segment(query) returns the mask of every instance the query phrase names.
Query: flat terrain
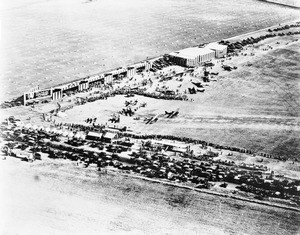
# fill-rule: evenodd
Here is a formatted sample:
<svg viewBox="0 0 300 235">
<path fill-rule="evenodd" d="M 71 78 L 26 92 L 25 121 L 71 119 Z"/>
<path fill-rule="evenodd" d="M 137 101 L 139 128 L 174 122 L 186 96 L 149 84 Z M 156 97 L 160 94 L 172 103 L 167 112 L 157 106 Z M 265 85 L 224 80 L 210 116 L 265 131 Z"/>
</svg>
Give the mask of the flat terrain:
<svg viewBox="0 0 300 235">
<path fill-rule="evenodd" d="M 192 45 L 226 38 L 295 19 L 300 14 L 297 10 L 254 0 L 219 0 L 215 1 L 163 0 L 94 1 L 87 3 L 83 0 L 7 1 L 1 7 L 1 71 L 1 100 L 14 97 L 34 86 L 46 87 L 72 80 Z M 181 234 L 299 234 L 300 215 L 295 212 L 198 193 L 112 174 L 99 174 L 93 167 L 83 168 L 68 161 L 44 159 L 30 164 L 11 158 L 0 162 L 0 197 L 2 202 L 0 206 L 0 234 L 92 234 L 106 233 L 155 234 L 160 233 Z M 300 57 L 299 53 L 300 45 L 298 36 L 266 40 L 255 48 L 246 48 L 247 56 L 234 57 L 224 63 L 237 66 L 237 70 L 230 72 L 222 71 L 218 62 L 213 70 L 221 73 L 205 86 L 205 92 L 188 96 L 193 102 L 157 100 L 136 96 L 139 102 L 147 101 L 147 107 L 139 109 L 136 114 L 140 120 L 122 116 L 120 125 L 127 125 L 136 132 L 180 135 L 197 138 L 210 142 L 296 158 L 300 158 L 299 79 Z M 110 116 L 124 107 L 124 96 L 117 96 L 73 108 L 65 112 L 67 117 L 55 117 L 56 122 L 84 123 L 85 118 L 98 117 L 98 123 L 106 123 Z M 41 113 L 57 107 L 54 103 L 42 107 L 18 107 L 0 111 L 3 116 L 14 115 L 26 123 L 48 126 L 52 123 L 42 122 Z M 299 175 L 299 169 L 290 161 L 284 163 L 271 160 L 267 163 L 276 168 L 276 173 L 284 173 L 296 179 Z M 181 110 L 177 118 L 169 119 L 160 116 L 158 121 L 151 125 L 144 125 L 143 118 L 177 109 Z M 225 159 L 252 163 L 254 158 L 234 155 Z M 256 56 L 248 56 L 253 51 Z"/>
<path fill-rule="evenodd" d="M 300 2 L 297 0 L 267 0 L 267 2 L 278 4 L 282 4 L 287 6 L 296 7 L 300 8 Z"/>
<path fill-rule="evenodd" d="M 205 42 L 219 40 L 284 22 L 294 20 L 299 16 L 299 11 L 293 9 L 255 0 L 192 0 L 116 0 L 112 1 L 96 0 L 90 2 L 86 0 L 3 0 L 1 6 L 1 91 L 0 100 L 15 97 L 35 86 L 47 87 L 87 76 L 91 74 L 126 65 L 144 59 Z"/>
<path fill-rule="evenodd" d="M 98 174 L 94 168 L 82 168 L 67 160 L 49 160 L 45 159 L 29 164 L 16 159 L 10 158 L 0 162 L 1 190 L 1 200 L 0 213 L 0 234 L 97 234 L 101 233 L 158 234 L 272 234 L 276 235 L 289 234 L 297 234 L 299 230 L 300 217 L 299 213 L 255 204 L 238 201 L 152 183 L 146 183 L 140 180 L 109 174 Z"/>
<path fill-rule="evenodd" d="M 293 43 L 294 37 L 270 39 L 254 48 L 249 48 L 242 52 L 249 55 L 236 57 L 224 62 L 226 64 L 235 65 L 239 68 L 233 72 L 222 71 L 218 62 L 213 70 L 221 73 L 216 77 L 205 88 L 206 92 L 188 96 L 195 100 L 191 102 L 159 100 L 142 97 L 136 97 L 139 102 L 147 102 L 147 107 L 139 109 L 136 114 L 141 120 L 135 120 L 129 117 L 121 116 L 121 125 L 128 125 L 135 131 L 147 134 L 147 133 L 168 134 L 191 137 L 224 145 L 233 146 L 279 155 L 287 156 L 291 159 L 300 157 L 300 122 L 299 115 L 300 105 L 299 80 L 300 56 L 299 51 L 300 45 L 299 41 Z M 115 97 L 76 107 L 66 112 L 67 116 L 62 118 L 55 118 L 59 122 L 83 123 L 87 117 L 97 117 L 99 123 L 105 123 L 113 113 L 122 110 L 125 100 L 123 96 Z M 163 117 L 164 112 L 177 109 L 181 109 L 178 117 L 171 119 Z M 151 125 L 147 125 L 143 122 L 144 118 L 157 115 L 161 116 L 157 122 Z M 272 46 L 270 50 L 264 51 L 267 45 Z M 251 52 L 255 52 L 255 56 L 250 56 Z"/>
<path fill-rule="evenodd" d="M 168 134 L 191 137 L 219 144 L 249 149 L 260 152 L 285 156 L 294 159 L 300 157 L 300 132 L 299 105 L 300 96 L 299 91 L 300 57 L 299 53 L 300 45 L 298 36 L 269 39 L 253 48 L 249 47 L 243 51 L 247 56 L 241 55 L 225 61 L 224 64 L 235 65 L 239 69 L 229 72 L 221 70 L 221 63 L 217 63 L 212 70 L 221 73 L 205 86 L 206 92 L 188 96 L 195 100 L 191 102 L 160 100 L 136 96 L 139 102 L 147 102 L 147 107 L 138 109 L 135 116 L 140 117 L 140 121 L 129 117 L 121 116 L 121 125 L 127 125 L 136 132 Z M 84 120 L 90 117 L 98 117 L 98 123 L 106 123 L 113 114 L 123 109 L 125 100 L 124 96 L 117 96 L 76 107 L 65 112 L 67 117 L 55 117 L 57 122 L 84 123 Z M 56 108 L 56 104 L 50 104 L 43 107 L 37 107 L 33 109 L 29 107 L 18 107 L 2 111 L 4 116 L 14 115 L 24 121 L 37 124 L 41 123 L 46 126 L 50 124 L 41 121 L 41 114 Z M 143 121 L 146 117 L 154 116 L 160 114 L 159 121 L 151 125 L 145 125 Z M 170 119 L 163 117 L 164 112 L 174 110 L 179 108 L 180 112 L 176 118 Z M 164 85 L 178 84 L 173 80 Z M 190 77 L 185 77 L 186 83 L 189 83 Z M 274 49 L 265 50 L 269 46 Z M 256 56 L 250 56 L 252 52 Z"/>
</svg>

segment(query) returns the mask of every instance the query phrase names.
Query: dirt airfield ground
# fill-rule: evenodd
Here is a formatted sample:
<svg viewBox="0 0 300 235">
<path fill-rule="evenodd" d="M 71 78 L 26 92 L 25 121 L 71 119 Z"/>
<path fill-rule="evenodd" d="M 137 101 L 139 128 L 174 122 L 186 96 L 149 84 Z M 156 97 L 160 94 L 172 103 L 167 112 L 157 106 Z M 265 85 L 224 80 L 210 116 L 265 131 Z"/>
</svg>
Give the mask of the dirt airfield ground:
<svg viewBox="0 0 300 235">
<path fill-rule="evenodd" d="M 215 41 L 289 21 L 299 18 L 299 12 L 293 9 L 255 0 L 217 0 L 213 2 L 209 0 L 142 0 L 116 0 L 112 1 L 98 0 L 89 1 L 80 0 L 2 0 L 0 5 L 1 17 L 1 56 L 0 63 L 1 75 L 0 100 L 2 101 L 19 95 L 38 85 L 43 88 L 82 78 L 89 75 L 126 65 L 173 51 L 206 42 Z"/>
<path fill-rule="evenodd" d="M 213 71 L 221 72 L 205 88 L 206 92 L 188 96 L 195 101 L 189 102 L 160 100 L 137 96 L 130 99 L 137 99 L 140 103 L 147 102 L 147 107 L 139 109 L 135 116 L 140 117 L 140 121 L 130 117 L 121 116 L 120 125 L 129 126 L 134 132 L 169 134 L 196 138 L 220 144 L 239 147 L 272 154 L 287 156 L 293 159 L 300 157 L 300 121 L 299 116 L 300 112 L 299 73 L 300 62 L 299 57 L 300 42 L 294 40 L 300 37 L 286 37 L 266 40 L 256 48 L 249 48 L 242 52 L 248 55 L 235 57 L 223 63 L 233 66 L 238 66 L 237 70 L 229 72 L 223 71 L 217 62 Z M 124 96 L 117 96 L 108 99 L 99 101 L 81 106 L 77 106 L 70 110 L 66 111 L 67 117 L 56 118 L 56 122 L 84 123 L 85 118 L 97 117 L 99 123 L 105 123 L 113 113 L 120 111 L 124 106 Z M 178 107 L 180 112 L 177 118 L 170 119 L 163 117 L 165 111 L 176 110 Z M 160 114 L 159 120 L 151 125 L 147 125 L 143 122 L 144 118 L 153 116 Z M 267 45 L 272 46 L 270 50 L 264 51 Z M 255 56 L 250 56 L 251 52 L 255 52 Z"/>
<path fill-rule="evenodd" d="M 277 235 L 288 234 L 293 235 L 299 232 L 300 217 L 298 212 L 229 199 L 149 182 L 113 174 L 99 174 L 93 167 L 83 168 L 67 160 L 54 160 L 46 159 L 29 164 L 9 157 L 6 161 L 0 161 L 0 170 L 1 182 L 0 186 L 2 202 L 0 208 L 0 234 L 117 234 L 222 234 L 272 234 Z"/>
<path fill-rule="evenodd" d="M 120 125 L 127 125 L 136 132 L 169 134 L 193 137 L 215 143 L 260 151 L 272 154 L 283 155 L 292 158 L 299 157 L 300 152 L 299 139 L 300 134 L 299 103 L 300 98 L 299 91 L 299 54 L 300 42 L 294 40 L 300 37 L 292 36 L 266 40 L 256 48 L 248 48 L 244 53 L 248 56 L 238 56 L 224 62 L 226 64 L 237 66 L 237 70 L 229 72 L 221 70 L 219 62 L 212 71 L 220 72 L 205 88 L 206 92 L 188 96 L 195 101 L 190 102 L 159 100 L 136 96 L 139 102 L 147 102 L 147 107 L 139 109 L 136 114 L 140 120 L 122 116 Z M 124 96 L 117 96 L 76 107 L 66 112 L 67 116 L 62 118 L 56 117 L 56 122 L 83 123 L 87 117 L 98 117 L 98 123 L 106 123 L 111 115 L 121 110 L 124 106 Z M 34 108 L 26 107 L 19 107 L 1 111 L 4 116 L 15 115 L 24 121 L 37 124 L 50 125 L 41 121 L 41 114 L 45 111 L 56 108 L 56 104 Z M 180 111 L 179 116 L 173 119 L 159 118 L 158 122 L 151 125 L 145 125 L 142 119 L 159 114 L 163 116 L 165 111 L 176 110 L 178 107 Z M 264 51 L 267 45 L 273 46 L 273 50 Z M 249 56 L 254 49 L 256 56 Z M 189 78 L 185 79 L 189 82 Z"/>
<path fill-rule="evenodd" d="M 2 234 L 78 234 L 87 233 L 91 234 L 108 233 L 153 234 L 158 233 L 175 234 L 225 234 L 298 234 L 300 220 L 299 213 L 197 193 L 110 174 L 99 176 L 95 168 L 84 169 L 66 161 L 44 159 L 30 164 L 14 159 L 9 159 L 0 162 L 0 190 L 2 203 L 0 209 L 0 230 Z M 205 92 L 190 96 L 195 102 L 156 100 L 136 96 L 140 102 L 146 101 L 148 106 L 137 111 L 140 120 L 121 116 L 121 125 L 127 125 L 136 132 L 170 134 L 194 137 L 210 142 L 286 156 L 300 158 L 299 82 L 300 64 L 299 56 L 300 42 L 291 42 L 299 37 L 294 36 L 266 40 L 255 50 L 255 56 L 240 56 L 224 63 L 237 66 L 237 70 L 231 72 L 221 71 L 218 63 L 215 70 L 221 73 L 205 87 Z M 4 87 L 8 92 L 3 95 L 10 98 L 29 87 L 42 83 L 46 86 L 56 84 L 57 77 L 63 77 L 62 82 L 85 76 L 91 73 L 123 65 L 145 57 L 145 50 L 150 56 L 189 46 L 197 42 L 220 38 L 221 32 L 211 32 L 206 35 L 198 33 L 199 26 L 197 8 L 191 8 L 184 2 L 179 1 L 181 6 L 174 4 L 170 12 L 166 11 L 169 2 L 162 4 L 161 12 L 154 17 L 150 11 L 142 11 L 118 26 L 116 13 L 109 21 L 104 20 L 115 10 L 112 4 L 109 11 L 99 14 L 103 1 L 97 1 L 91 14 L 78 0 L 70 11 L 65 12 L 70 1 L 62 3 L 60 17 L 48 17 L 56 7 L 56 1 L 47 1 L 46 13 L 30 1 L 27 13 L 18 12 L 13 25 L 9 24 L 4 20 L 4 26 L 20 32 L 21 37 L 5 41 L 9 46 L 7 61 L 4 79 L 8 79 Z M 268 5 L 260 5 L 260 11 L 255 4 L 235 17 L 230 16 L 235 7 L 240 8 L 240 1 L 231 1 L 233 5 L 229 8 L 225 2 L 217 6 L 226 9 L 226 13 L 218 18 L 213 13 L 216 9 L 209 11 L 211 15 L 210 19 L 218 19 L 214 24 L 221 31 L 223 26 L 235 22 L 236 26 L 243 25 L 238 30 L 234 29 L 229 33 L 222 33 L 223 37 L 230 36 L 294 18 L 296 14 L 294 10 L 288 10 L 290 15 L 286 15 Z M 124 107 L 124 99 L 121 95 L 74 108 L 66 112 L 67 116 L 63 118 L 55 117 L 57 122 L 83 123 L 87 117 L 98 117 L 98 123 L 105 123 L 111 115 Z M 14 115 L 25 123 L 51 125 L 40 118 L 44 107 L 19 107 L 0 111 L 3 117 Z M 88 31 L 89 20 L 68 29 L 68 21 L 74 21 L 74 11 L 84 8 L 81 17 L 96 17 L 97 21 L 101 20 L 104 32 Z M 42 30 L 37 26 L 22 29 L 21 19 L 40 11 L 36 19 L 47 19 L 51 24 L 44 28 L 44 35 L 36 36 L 27 33 L 34 29 L 36 34 Z M 289 172 L 291 177 L 299 178 L 299 167 L 290 161 L 284 163 L 271 160 L 269 164 L 282 174 Z M 180 115 L 173 119 L 159 118 L 158 122 L 151 125 L 145 125 L 142 120 L 146 117 L 152 116 L 180 108 Z M 163 26 L 154 29 L 155 33 L 144 34 L 144 20 L 155 19 L 149 27 L 154 27 L 158 21 L 170 26 L 167 32 Z M 115 26 L 114 34 L 120 30 L 120 38 L 114 36 L 114 47 L 110 47 L 106 35 L 113 33 L 106 29 L 106 24 Z M 175 38 L 171 36 L 182 18 L 186 18 L 186 13 L 196 18 L 185 22 Z M 122 28 L 139 18 L 135 34 L 123 32 Z M 144 41 L 145 36 L 151 41 L 159 42 L 153 35 L 158 35 L 164 31 L 164 43 L 150 44 Z M 228 160 L 251 162 L 255 159 L 236 155 Z M 58 18 L 68 30 L 63 34 L 60 28 L 55 28 Z M 136 48 L 123 43 L 128 37 L 132 38 Z M 203 18 L 201 21 L 203 30 L 211 23 Z M 183 13 L 175 22 L 173 16 L 178 10 Z M 5 12 L 7 19 L 12 19 L 11 9 Z M 162 3 L 157 0 L 152 6 L 152 10 Z M 270 44 L 274 49 L 262 51 Z M 18 3 L 14 9 L 24 8 Z M 22 45 L 31 45 L 25 51 Z M 75 56 L 85 53 L 85 58 Z M 246 54 L 250 53 L 253 48 L 248 48 Z M 170 16 L 162 20 L 166 13 Z M 49 109 L 57 107 L 50 104 Z M 253 22 L 249 23 L 249 18 L 253 18 Z M 101 41 L 103 47 L 97 47 Z M 95 64 L 95 57 L 100 58 Z M 123 56 L 123 61 L 116 60 Z M 123 5 L 123 10 L 129 6 Z M 218 23 L 221 18 L 223 24 Z M 243 21 L 238 23 L 237 18 Z M 83 29 L 88 30 L 82 34 Z"/>
<path fill-rule="evenodd" d="M 147 182 L 110 173 L 106 175 L 100 174 L 93 168 L 85 169 L 68 161 L 47 159 L 30 164 L 14 159 L 0 162 L 2 200 L 6 202 L 0 209 L 3 233 L 17 233 L 28 234 L 34 232 L 46 234 L 54 233 L 79 234 L 88 232 L 92 234 L 107 233 L 151 234 L 155 233 L 188 234 L 223 234 L 299 234 L 299 213 L 255 204 L 238 201 Z M 189 96 L 194 102 L 157 100 L 138 96 L 129 99 L 136 99 L 140 102 L 147 102 L 147 107 L 139 109 L 135 116 L 139 116 L 141 120 L 135 120 L 131 117 L 121 116 L 121 125 L 126 125 L 135 131 L 143 133 L 157 133 L 189 136 L 217 143 L 260 150 L 265 152 L 285 154 L 292 157 L 299 156 L 299 115 L 297 108 L 299 97 L 298 87 L 299 61 L 299 41 L 294 41 L 299 37 L 282 37 L 268 40 L 255 49 L 249 48 L 242 53 L 254 52 L 255 56 L 240 56 L 224 62 L 239 68 L 231 72 L 222 71 L 217 64 L 213 71 L 220 71 L 219 76 L 214 78 L 205 88 L 205 92 Z M 65 112 L 67 117 L 55 117 L 56 122 L 84 123 L 87 117 L 98 117 L 98 123 L 105 123 L 111 115 L 124 107 L 124 96 L 118 96 L 79 106 Z M 13 114 L 25 123 L 40 124 L 46 126 L 51 124 L 41 120 L 41 112 L 55 108 L 55 103 L 43 106 L 37 106 L 33 109 L 29 107 L 19 107 L 4 111 L 6 116 Z M 295 164 L 291 161 L 281 162 L 270 159 L 264 159 L 264 164 L 275 170 L 277 174 L 283 174 L 292 178 L 299 178 L 299 164 Z M 146 117 L 162 114 L 167 110 L 180 108 L 180 115 L 172 120 L 161 117 L 153 125 L 145 125 L 142 120 Z M 224 154 L 218 158 L 239 162 L 256 163 L 260 159 L 238 154 L 231 156 Z M 268 45 L 273 46 L 271 50 L 263 51 Z M 222 191 L 218 186 L 213 190 Z"/>
</svg>

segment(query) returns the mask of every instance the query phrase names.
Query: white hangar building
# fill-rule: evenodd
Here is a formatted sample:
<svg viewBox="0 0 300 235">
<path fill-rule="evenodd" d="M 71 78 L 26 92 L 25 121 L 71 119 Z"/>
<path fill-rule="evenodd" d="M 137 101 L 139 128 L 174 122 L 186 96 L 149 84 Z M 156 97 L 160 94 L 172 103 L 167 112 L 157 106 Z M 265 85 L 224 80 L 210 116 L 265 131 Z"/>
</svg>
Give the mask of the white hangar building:
<svg viewBox="0 0 300 235">
<path fill-rule="evenodd" d="M 192 47 L 177 51 L 170 53 L 169 56 L 170 61 L 171 61 L 181 66 L 192 67 L 196 66 L 204 62 L 210 61 L 211 59 L 216 58 L 220 58 L 227 54 L 227 46 L 216 43 L 211 43 L 203 47 Z"/>
<path fill-rule="evenodd" d="M 215 51 L 215 56 L 216 58 L 220 58 L 226 55 L 227 53 L 227 45 L 223 45 L 218 43 L 211 43 L 207 45 L 206 48 L 208 48 L 214 51 Z"/>
<path fill-rule="evenodd" d="M 207 62 L 215 57 L 215 51 L 212 50 L 208 48 L 190 47 L 192 48 L 187 48 L 182 50 L 173 52 L 169 54 L 169 57 L 172 62 L 174 62 L 179 65 L 184 66 L 192 67 L 203 62 Z"/>
</svg>

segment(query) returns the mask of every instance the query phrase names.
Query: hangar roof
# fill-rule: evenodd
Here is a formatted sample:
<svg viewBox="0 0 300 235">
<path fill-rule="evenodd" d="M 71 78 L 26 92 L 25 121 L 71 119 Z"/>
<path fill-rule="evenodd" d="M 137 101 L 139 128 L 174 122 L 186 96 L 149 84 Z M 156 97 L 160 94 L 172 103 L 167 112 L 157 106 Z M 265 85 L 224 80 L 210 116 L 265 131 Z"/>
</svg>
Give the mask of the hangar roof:
<svg viewBox="0 0 300 235">
<path fill-rule="evenodd" d="M 189 59 L 194 59 L 199 56 L 209 54 L 213 52 L 211 49 L 204 47 L 206 48 L 193 47 L 189 47 L 191 48 L 188 48 L 181 50 L 170 53 L 171 56 L 174 56 Z"/>
<path fill-rule="evenodd" d="M 227 48 L 227 45 L 223 45 L 218 43 L 211 43 L 209 44 L 205 47 L 213 50 L 223 50 Z"/>
</svg>

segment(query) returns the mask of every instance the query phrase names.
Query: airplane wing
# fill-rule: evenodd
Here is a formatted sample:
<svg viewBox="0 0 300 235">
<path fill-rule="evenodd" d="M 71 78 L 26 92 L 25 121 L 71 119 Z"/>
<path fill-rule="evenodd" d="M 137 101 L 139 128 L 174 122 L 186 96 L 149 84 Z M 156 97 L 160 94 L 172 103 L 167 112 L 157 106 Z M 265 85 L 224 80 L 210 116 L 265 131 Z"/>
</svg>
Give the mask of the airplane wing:
<svg viewBox="0 0 300 235">
<path fill-rule="evenodd" d="M 172 112 L 172 115 L 170 115 L 170 118 L 172 118 L 178 115 L 179 113 L 179 109 L 177 109 L 177 110 Z"/>
<path fill-rule="evenodd" d="M 154 123 L 153 122 L 158 120 L 158 118 L 159 114 L 156 115 L 156 116 L 151 119 L 150 124 Z"/>
<path fill-rule="evenodd" d="M 173 115 L 174 111 L 173 111 L 169 113 L 168 112 L 167 118 L 169 118 Z"/>
<path fill-rule="evenodd" d="M 147 119 L 145 124 L 149 124 L 152 120 L 152 118 L 148 118 L 150 119 Z"/>
</svg>

